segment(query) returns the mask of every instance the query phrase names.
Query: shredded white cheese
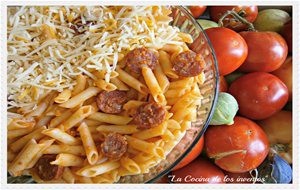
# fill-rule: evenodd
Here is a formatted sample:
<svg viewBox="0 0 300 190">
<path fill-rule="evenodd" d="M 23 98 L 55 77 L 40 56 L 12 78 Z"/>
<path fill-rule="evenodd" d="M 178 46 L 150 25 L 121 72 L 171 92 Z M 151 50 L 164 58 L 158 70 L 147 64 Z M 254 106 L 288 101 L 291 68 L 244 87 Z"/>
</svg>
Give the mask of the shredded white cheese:
<svg viewBox="0 0 300 190">
<path fill-rule="evenodd" d="M 88 6 L 25 6 L 23 7 L 8 7 L 8 24 L 7 28 L 8 36 L 7 46 L 8 52 L 8 102 L 10 108 L 15 107 L 21 107 L 25 105 L 30 105 L 35 106 L 38 101 L 42 97 L 50 90 L 56 90 L 61 91 L 65 88 L 72 88 L 76 84 L 75 75 L 83 74 L 95 80 L 97 79 L 92 73 L 96 70 L 106 70 L 105 80 L 109 82 L 111 72 L 115 70 L 118 60 L 123 57 L 131 50 L 135 48 L 144 46 L 159 49 L 166 44 L 182 44 L 183 42 L 178 36 L 179 29 L 169 25 L 170 20 L 168 7 L 162 6 Z"/>
</svg>

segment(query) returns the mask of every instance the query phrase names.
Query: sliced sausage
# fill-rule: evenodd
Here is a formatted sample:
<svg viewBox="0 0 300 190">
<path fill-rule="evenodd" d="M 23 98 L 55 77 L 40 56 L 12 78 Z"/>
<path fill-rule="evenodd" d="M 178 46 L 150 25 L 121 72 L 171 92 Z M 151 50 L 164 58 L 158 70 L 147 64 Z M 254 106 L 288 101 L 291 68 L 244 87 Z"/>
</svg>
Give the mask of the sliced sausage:
<svg viewBox="0 0 300 190">
<path fill-rule="evenodd" d="M 119 134 L 115 133 L 111 133 L 106 136 L 104 141 L 101 146 L 102 153 L 107 157 L 111 159 L 118 159 L 122 157 L 125 153 L 127 150 L 127 141 L 125 137 Z"/>
<path fill-rule="evenodd" d="M 148 49 L 149 48 L 141 47 L 143 48 L 138 48 L 134 49 L 127 54 L 125 58 L 125 62 L 128 67 L 130 70 L 131 71 L 138 74 L 141 73 L 141 68 L 144 66 L 146 66 L 153 70 L 158 64 L 158 54 L 152 50 Z"/>
<path fill-rule="evenodd" d="M 160 125 L 164 120 L 166 116 L 166 111 L 163 106 L 155 102 L 148 102 L 150 103 L 146 103 L 138 107 L 134 116 L 133 117 L 133 122 L 138 125 L 138 129 L 147 129 Z"/>
<path fill-rule="evenodd" d="M 113 91 L 108 92 L 104 91 L 100 92 L 96 99 L 96 103 L 97 103 L 99 109 L 103 112 L 107 113 L 114 114 L 122 112 L 123 106 L 127 101 L 127 96 L 126 92 L 117 90 L 115 90 Z"/>
<path fill-rule="evenodd" d="M 194 53 L 196 52 L 190 51 L 184 51 L 176 56 L 173 61 L 173 69 L 179 76 L 186 77 L 191 77 L 196 76 L 200 74 L 204 67 L 204 62 L 205 64 L 204 58 L 199 54 Z"/>
<path fill-rule="evenodd" d="M 45 154 L 38 160 L 34 167 L 34 169 L 36 173 L 40 178 L 41 179 L 45 181 L 55 180 L 59 179 L 62 175 L 64 171 L 64 166 L 52 165 L 49 163 L 53 161 L 56 159 L 56 155 L 54 154 Z"/>
</svg>

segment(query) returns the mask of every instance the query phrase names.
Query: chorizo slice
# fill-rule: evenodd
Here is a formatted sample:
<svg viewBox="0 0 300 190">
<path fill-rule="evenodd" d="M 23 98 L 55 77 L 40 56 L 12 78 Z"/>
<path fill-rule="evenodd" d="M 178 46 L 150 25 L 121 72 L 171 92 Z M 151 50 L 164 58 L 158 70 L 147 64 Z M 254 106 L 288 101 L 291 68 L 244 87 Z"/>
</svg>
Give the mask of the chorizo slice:
<svg viewBox="0 0 300 190">
<path fill-rule="evenodd" d="M 107 157 L 111 159 L 118 159 L 122 157 L 125 153 L 127 150 L 127 141 L 125 137 L 117 133 L 111 133 L 106 136 L 104 141 L 101 145 L 101 150 L 103 154 Z"/>
<path fill-rule="evenodd" d="M 166 115 L 166 111 L 163 106 L 155 102 L 151 102 L 143 104 L 142 105 L 138 107 L 134 116 L 133 117 L 133 122 L 138 125 L 138 129 L 147 129 L 160 125 L 165 119 Z"/>
<path fill-rule="evenodd" d="M 123 106 L 127 101 L 127 96 L 126 92 L 117 90 L 112 91 L 108 92 L 104 91 L 100 92 L 96 99 L 96 102 L 99 109 L 103 112 L 112 114 L 116 114 L 122 112 Z"/>
<path fill-rule="evenodd" d="M 34 169 L 36 173 L 40 178 L 41 179 L 45 181 L 55 180 L 59 179 L 62 175 L 64 171 L 64 167 L 62 166 L 56 165 L 52 165 L 49 163 L 53 161 L 56 159 L 56 155 L 54 154 L 45 154 L 38 160 L 34 167 Z"/>
<path fill-rule="evenodd" d="M 196 76 L 200 74 L 204 67 L 204 62 L 205 64 L 204 58 L 199 54 L 194 53 L 196 52 L 190 51 L 185 51 L 181 53 L 180 53 L 174 58 L 173 63 L 173 69 L 179 76 L 186 77 L 191 77 Z"/>
<path fill-rule="evenodd" d="M 128 67 L 130 70 L 131 71 L 140 75 L 142 67 L 146 66 L 153 70 L 158 64 L 158 54 L 154 51 L 144 47 L 141 48 L 136 48 L 132 50 L 128 53 L 127 54 L 125 58 L 125 62 Z"/>
</svg>

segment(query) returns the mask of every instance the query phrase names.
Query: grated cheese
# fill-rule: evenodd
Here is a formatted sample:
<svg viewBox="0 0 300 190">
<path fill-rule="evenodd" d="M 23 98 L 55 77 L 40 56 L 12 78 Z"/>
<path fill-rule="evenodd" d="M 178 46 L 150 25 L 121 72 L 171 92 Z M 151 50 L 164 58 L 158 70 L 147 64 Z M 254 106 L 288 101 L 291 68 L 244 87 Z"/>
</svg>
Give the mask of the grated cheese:
<svg viewBox="0 0 300 190">
<path fill-rule="evenodd" d="M 115 70 L 119 60 L 131 50 L 135 48 L 144 46 L 157 49 L 161 48 L 166 44 L 182 44 L 183 40 L 178 35 L 179 29 L 169 25 L 170 20 L 168 7 L 162 6 L 92 6 L 85 7 L 80 6 L 25 6 L 21 7 L 8 7 L 7 27 L 8 37 L 7 43 L 8 55 L 8 104 L 9 108 L 27 106 L 35 106 L 39 99 L 51 90 L 61 91 L 65 88 L 72 89 L 76 82 L 76 75 L 83 74 L 94 80 L 98 79 L 92 73 L 96 70 L 106 70 L 105 81 L 109 82 L 111 72 Z"/>
</svg>

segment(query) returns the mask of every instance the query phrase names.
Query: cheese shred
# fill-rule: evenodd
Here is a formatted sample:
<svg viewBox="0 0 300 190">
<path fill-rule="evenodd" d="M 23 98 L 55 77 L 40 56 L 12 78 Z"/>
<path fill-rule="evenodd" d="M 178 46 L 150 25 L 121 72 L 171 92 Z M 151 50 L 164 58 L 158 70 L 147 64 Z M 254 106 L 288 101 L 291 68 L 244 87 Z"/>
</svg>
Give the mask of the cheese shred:
<svg viewBox="0 0 300 190">
<path fill-rule="evenodd" d="M 83 74 L 92 79 L 97 79 L 92 73 L 97 70 L 106 70 L 105 81 L 109 82 L 111 72 L 115 70 L 118 61 L 132 49 L 140 47 L 145 47 L 159 49 L 168 44 L 183 44 L 182 40 L 178 35 L 179 29 L 170 25 L 171 17 L 168 16 L 171 12 L 168 7 L 162 6 L 60 6 L 26 6 L 22 7 L 8 7 L 7 28 L 8 38 L 7 42 L 8 56 L 8 103 L 10 108 L 28 105 L 35 106 L 42 97 L 51 90 L 63 91 L 66 88 L 72 90 L 76 82 L 76 75 Z"/>
</svg>

